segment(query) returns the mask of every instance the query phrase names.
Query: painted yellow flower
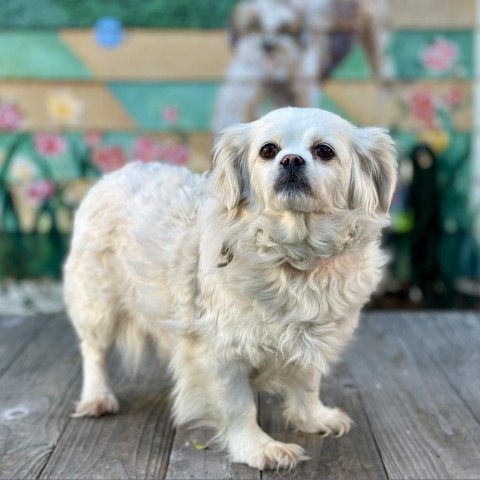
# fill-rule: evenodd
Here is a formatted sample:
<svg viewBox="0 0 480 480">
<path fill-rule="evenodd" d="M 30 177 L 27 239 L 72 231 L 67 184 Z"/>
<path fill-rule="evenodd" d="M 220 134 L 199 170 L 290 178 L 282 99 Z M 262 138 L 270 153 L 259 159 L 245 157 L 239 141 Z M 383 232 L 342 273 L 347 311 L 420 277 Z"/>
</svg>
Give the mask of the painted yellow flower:
<svg viewBox="0 0 480 480">
<path fill-rule="evenodd" d="M 451 139 L 450 135 L 445 130 L 437 129 L 427 129 L 420 132 L 418 136 L 420 141 L 422 141 L 428 145 L 435 153 L 440 154 L 449 146 Z"/>
<path fill-rule="evenodd" d="M 48 113 L 54 122 L 61 125 L 68 125 L 72 126 L 77 124 L 84 112 L 84 105 L 81 99 L 75 95 L 72 91 L 65 89 L 54 91 L 49 97 L 47 101 Z"/>
</svg>

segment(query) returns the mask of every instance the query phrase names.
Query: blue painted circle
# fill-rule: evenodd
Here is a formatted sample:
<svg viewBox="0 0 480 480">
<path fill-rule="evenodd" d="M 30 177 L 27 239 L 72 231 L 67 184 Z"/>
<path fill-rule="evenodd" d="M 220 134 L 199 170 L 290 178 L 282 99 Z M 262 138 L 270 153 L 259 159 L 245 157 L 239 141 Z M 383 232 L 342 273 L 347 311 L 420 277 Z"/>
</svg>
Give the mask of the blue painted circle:
<svg viewBox="0 0 480 480">
<path fill-rule="evenodd" d="M 98 19 L 94 27 L 94 33 L 97 43 L 104 48 L 114 48 L 120 45 L 124 38 L 124 31 L 122 23 L 117 18 L 105 16 Z"/>
</svg>

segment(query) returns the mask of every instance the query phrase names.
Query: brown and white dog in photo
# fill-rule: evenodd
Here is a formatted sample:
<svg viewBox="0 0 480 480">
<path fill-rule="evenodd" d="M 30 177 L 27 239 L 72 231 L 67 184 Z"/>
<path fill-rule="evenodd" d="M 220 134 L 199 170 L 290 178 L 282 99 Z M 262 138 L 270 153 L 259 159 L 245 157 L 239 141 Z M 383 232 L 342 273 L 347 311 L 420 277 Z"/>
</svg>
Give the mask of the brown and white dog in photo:
<svg viewBox="0 0 480 480">
<path fill-rule="evenodd" d="M 320 379 L 347 344 L 357 325 L 360 311 L 378 284 L 387 258 L 380 248 L 381 231 L 388 223 L 388 212 L 396 180 L 396 156 L 392 139 L 382 128 L 359 128 L 331 113 L 318 109 L 285 108 L 271 112 L 255 122 L 231 126 L 220 135 L 215 146 L 213 168 L 208 175 L 195 174 L 185 168 L 136 162 L 108 175 L 90 190 L 76 214 L 71 252 L 65 267 L 65 301 L 80 341 L 83 360 L 83 388 L 74 416 L 97 416 L 118 411 L 119 405 L 108 380 L 106 359 L 109 349 L 116 344 L 130 366 L 137 364 L 151 337 L 160 355 L 168 359 L 175 382 L 173 408 L 176 423 L 202 425 L 216 429 L 216 441 L 228 450 L 231 459 L 261 469 L 290 468 L 307 457 L 300 446 L 276 441 L 258 426 L 254 391 L 276 392 L 284 398 L 283 414 L 294 430 L 340 436 L 348 431 L 352 422 L 344 411 L 323 405 L 319 398 Z"/>
<path fill-rule="evenodd" d="M 230 125 L 258 119 L 261 102 L 266 97 L 277 106 L 315 107 L 319 104 L 321 82 L 327 78 L 348 53 L 356 41 L 360 42 L 365 51 L 376 81 L 385 82 L 392 76 L 392 67 L 388 57 L 384 53 L 388 37 L 387 28 L 387 0 L 246 0 L 239 3 L 233 12 L 230 27 L 233 50 L 233 57 L 228 67 L 225 80 L 220 89 L 213 116 L 212 129 L 217 132 Z"/>
</svg>

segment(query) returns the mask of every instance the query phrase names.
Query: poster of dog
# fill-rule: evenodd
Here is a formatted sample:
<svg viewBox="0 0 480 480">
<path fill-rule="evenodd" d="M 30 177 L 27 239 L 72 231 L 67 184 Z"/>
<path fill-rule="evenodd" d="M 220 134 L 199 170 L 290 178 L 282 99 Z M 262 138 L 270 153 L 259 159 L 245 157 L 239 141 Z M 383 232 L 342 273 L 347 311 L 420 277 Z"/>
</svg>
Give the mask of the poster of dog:
<svg viewBox="0 0 480 480">
<path fill-rule="evenodd" d="M 343 61 L 358 41 L 363 48 L 375 81 L 385 84 L 392 77 L 392 66 L 384 52 L 388 39 L 388 9 L 387 0 L 244 0 L 237 5 L 232 14 L 229 29 L 233 54 L 217 99 L 213 117 L 212 130 L 218 132 L 230 125 L 254 120 L 262 115 L 262 102 L 269 101 L 273 108 L 285 106 L 313 107 L 319 106 L 322 82 L 330 77 L 335 68 Z"/>
</svg>

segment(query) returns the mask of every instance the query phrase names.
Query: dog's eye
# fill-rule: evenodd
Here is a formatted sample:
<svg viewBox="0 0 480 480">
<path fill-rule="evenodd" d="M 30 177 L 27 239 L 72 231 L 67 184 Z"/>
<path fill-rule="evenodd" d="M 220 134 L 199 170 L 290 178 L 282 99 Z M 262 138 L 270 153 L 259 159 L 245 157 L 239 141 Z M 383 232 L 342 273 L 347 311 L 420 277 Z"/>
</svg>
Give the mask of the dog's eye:
<svg viewBox="0 0 480 480">
<path fill-rule="evenodd" d="M 315 152 L 316 156 L 322 160 L 327 161 L 332 159 L 335 155 L 335 154 L 331 147 L 326 144 L 320 144 L 315 147 Z"/>
<path fill-rule="evenodd" d="M 265 159 L 272 159 L 278 154 L 279 150 L 277 146 L 275 144 L 271 143 L 267 143 L 261 148 L 260 152 L 260 156 Z"/>
<path fill-rule="evenodd" d="M 246 29 L 247 33 L 256 33 L 261 31 L 262 27 L 260 22 L 258 18 L 255 18 L 248 24 Z"/>
</svg>

